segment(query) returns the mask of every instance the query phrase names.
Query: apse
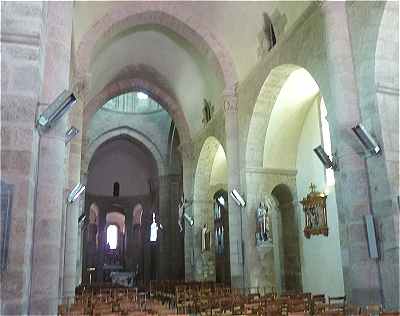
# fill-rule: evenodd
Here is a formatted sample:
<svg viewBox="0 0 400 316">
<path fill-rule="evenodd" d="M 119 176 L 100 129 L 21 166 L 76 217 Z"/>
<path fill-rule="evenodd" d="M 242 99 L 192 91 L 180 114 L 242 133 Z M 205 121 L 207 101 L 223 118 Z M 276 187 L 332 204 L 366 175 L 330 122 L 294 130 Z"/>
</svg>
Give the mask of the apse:
<svg viewBox="0 0 400 316">
<path fill-rule="evenodd" d="M 103 196 L 113 196 L 114 187 L 114 183 L 119 183 L 119 197 L 128 196 L 145 195 L 151 192 L 152 181 L 158 177 L 158 172 L 156 163 L 151 153 L 142 144 L 129 137 L 121 136 L 110 140 L 99 147 L 95 153 L 89 166 L 87 191 L 91 194 Z"/>
</svg>

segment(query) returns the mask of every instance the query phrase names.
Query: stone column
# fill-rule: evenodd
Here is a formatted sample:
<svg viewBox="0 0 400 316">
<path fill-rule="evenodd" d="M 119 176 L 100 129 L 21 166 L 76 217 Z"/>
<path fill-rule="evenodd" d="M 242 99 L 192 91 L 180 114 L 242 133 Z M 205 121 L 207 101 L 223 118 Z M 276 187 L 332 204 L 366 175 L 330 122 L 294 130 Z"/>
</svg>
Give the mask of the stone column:
<svg viewBox="0 0 400 316">
<path fill-rule="evenodd" d="M 38 148 L 38 137 L 35 127 L 35 117 L 42 81 L 45 34 L 44 22 L 46 14 L 46 3 L 39 2 L 1 2 L 1 9 L 2 22 L 1 27 L 1 79 L 1 181 L 12 186 L 13 195 L 9 226 L 8 256 L 5 270 L 1 271 L 0 284 L 1 292 L 0 315 L 22 315 L 28 313 L 29 287 L 31 268 L 32 226 L 33 218 L 36 164 Z"/>
<path fill-rule="evenodd" d="M 233 92 L 229 92 L 224 95 L 225 126 L 226 138 L 226 152 L 228 171 L 228 195 L 234 188 L 241 192 L 240 185 L 240 172 L 239 149 L 238 117 L 237 98 Z M 230 197 L 229 202 L 229 229 L 230 251 L 231 287 L 241 288 L 245 287 L 245 282 L 243 248 L 243 228 L 245 223 L 243 221 L 243 211 Z"/>
<path fill-rule="evenodd" d="M 185 143 L 180 145 L 179 149 L 181 153 L 182 157 L 183 171 L 183 190 L 186 199 L 191 200 L 193 199 L 193 182 L 195 171 L 193 162 L 194 158 L 193 143 Z M 194 232 L 193 228 L 185 224 L 184 241 L 185 281 L 189 281 L 194 279 L 194 265 L 193 246 Z M 187 214 L 193 218 L 193 205 L 185 210 Z"/>
<path fill-rule="evenodd" d="M 192 230 L 193 242 L 194 264 L 194 279 L 197 281 L 215 281 L 216 277 L 216 267 L 215 246 L 215 242 L 212 242 L 211 249 L 206 251 L 202 251 L 202 231 L 204 224 L 207 224 L 208 231 L 210 231 L 212 240 L 214 240 L 214 229 L 213 206 L 213 201 L 206 199 L 206 195 L 193 201 L 192 207 L 197 210 L 194 219 L 194 226 L 190 229 Z"/>
<path fill-rule="evenodd" d="M 346 7 L 346 2 L 326 2 L 321 6 L 324 17 L 331 95 L 326 102 L 332 133 L 333 152 L 337 151 L 339 158 L 339 171 L 335 173 L 336 181 L 336 192 L 339 220 L 339 225 L 345 292 L 348 298 L 348 302 L 361 305 L 375 303 L 382 303 L 381 284 L 378 261 L 369 258 L 364 219 L 364 215 L 372 214 L 371 204 L 369 200 L 370 192 L 366 163 L 363 157 L 359 152 L 361 148 L 351 128 L 359 122 L 361 117 L 356 83 Z"/>
<path fill-rule="evenodd" d="M 61 222 L 63 205 L 65 198 L 63 193 L 64 185 L 64 169 L 66 120 L 66 115 L 52 129 L 41 136 L 40 144 L 36 210 L 34 221 L 32 259 L 32 271 L 30 297 L 29 314 L 56 314 L 58 301 L 60 257 L 61 235 Z M 72 30 L 72 3 L 48 3 L 46 55 L 45 59 L 44 82 L 40 103 L 45 105 L 40 107 L 39 113 L 43 111 L 54 99 L 57 95 L 69 86 L 70 55 Z"/>
<path fill-rule="evenodd" d="M 160 279 L 167 279 L 170 274 L 171 269 L 173 269 L 171 260 L 173 249 L 173 245 L 171 245 L 171 236 L 172 232 L 170 228 L 171 218 L 169 212 L 170 211 L 169 206 L 169 178 L 166 174 L 159 177 L 158 198 L 159 218 L 161 223 L 163 227 L 163 230 L 159 230 L 159 249 L 158 268 L 158 272 L 157 277 Z"/>
<path fill-rule="evenodd" d="M 71 204 L 67 204 L 66 213 L 66 228 L 65 249 L 63 255 L 64 267 L 63 278 L 63 296 L 68 297 L 75 296 L 76 276 L 78 252 L 78 218 L 80 214 L 80 201 L 78 200 Z M 68 145 L 67 149 L 69 152 L 67 175 L 68 179 L 67 187 L 67 191 L 70 192 L 76 184 L 80 182 L 81 147 L 82 137 L 81 131 Z M 70 125 L 82 130 L 82 109 L 83 105 L 80 101 L 72 111 L 70 117 Z"/>
</svg>

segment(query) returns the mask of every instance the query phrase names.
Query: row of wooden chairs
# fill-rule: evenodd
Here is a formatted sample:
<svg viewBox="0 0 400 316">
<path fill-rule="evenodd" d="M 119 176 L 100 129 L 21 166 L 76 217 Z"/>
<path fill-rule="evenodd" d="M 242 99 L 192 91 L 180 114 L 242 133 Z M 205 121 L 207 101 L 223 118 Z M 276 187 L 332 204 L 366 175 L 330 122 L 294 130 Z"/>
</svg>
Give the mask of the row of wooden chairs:
<svg viewBox="0 0 400 316">
<path fill-rule="evenodd" d="M 162 283 L 153 283 L 152 286 L 157 297 L 164 301 L 172 301 L 178 313 L 197 313 L 201 315 L 262 315 L 281 316 L 320 315 L 332 316 L 345 315 L 376 315 L 384 313 L 379 305 L 369 305 L 363 308 L 356 306 L 347 304 L 345 296 L 335 297 L 327 297 L 323 294 L 312 295 L 311 293 L 283 293 L 278 296 L 276 292 L 262 295 L 258 292 L 245 295 L 241 291 L 211 282 L 196 282 L 184 283 L 163 281 Z"/>
<path fill-rule="evenodd" d="M 59 306 L 58 313 L 60 315 L 111 315 L 135 315 L 139 312 L 145 312 L 146 306 L 146 296 L 142 300 L 136 288 L 115 288 L 117 287 L 109 288 L 98 288 L 89 290 L 81 291 L 75 297 L 73 304 L 63 304 Z"/>
</svg>

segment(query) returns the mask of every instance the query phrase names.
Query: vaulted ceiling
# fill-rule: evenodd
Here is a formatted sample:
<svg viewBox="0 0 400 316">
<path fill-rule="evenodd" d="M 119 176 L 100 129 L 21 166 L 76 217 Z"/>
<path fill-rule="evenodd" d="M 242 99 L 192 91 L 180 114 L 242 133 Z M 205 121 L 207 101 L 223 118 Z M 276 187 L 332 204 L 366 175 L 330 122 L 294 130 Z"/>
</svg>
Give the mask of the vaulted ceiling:
<svg viewBox="0 0 400 316">
<path fill-rule="evenodd" d="M 191 135 L 196 134 L 201 128 L 201 112 L 204 98 L 208 99 L 217 105 L 225 84 L 214 66 L 210 62 L 210 56 L 201 52 L 182 37 L 164 26 L 159 25 L 155 22 L 150 24 L 122 27 L 115 32 L 111 38 L 101 39 L 97 42 L 94 52 L 90 58 L 90 96 L 95 96 L 105 86 L 128 67 L 139 67 L 153 69 L 157 76 L 165 79 L 167 87 L 178 101 L 189 124 Z M 263 28 L 263 12 L 268 13 L 274 24 L 279 37 L 291 27 L 304 11 L 310 3 L 301 1 L 295 3 L 278 1 L 264 2 L 220 2 L 177 2 L 173 3 L 177 11 L 181 10 L 187 12 L 207 27 L 210 32 L 225 48 L 233 62 L 233 66 L 239 81 L 244 79 L 256 64 L 257 60 L 258 37 Z M 75 2 L 74 9 L 74 47 L 78 50 L 81 42 L 87 32 L 109 16 L 130 6 L 141 5 L 134 2 Z M 159 6 L 170 6 L 170 3 L 160 2 Z"/>
</svg>

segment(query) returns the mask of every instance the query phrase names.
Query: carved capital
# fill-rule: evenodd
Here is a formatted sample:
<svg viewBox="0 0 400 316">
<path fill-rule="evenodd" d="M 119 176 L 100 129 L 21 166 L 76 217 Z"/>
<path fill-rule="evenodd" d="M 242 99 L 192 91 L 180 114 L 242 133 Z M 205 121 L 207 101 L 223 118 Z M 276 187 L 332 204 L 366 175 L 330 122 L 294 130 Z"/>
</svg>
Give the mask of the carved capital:
<svg viewBox="0 0 400 316">
<path fill-rule="evenodd" d="M 334 13 L 339 9 L 345 10 L 346 4 L 350 1 L 319 1 L 315 2 L 315 5 L 318 6 L 323 14 Z"/>
<path fill-rule="evenodd" d="M 238 101 L 237 94 L 237 84 L 234 84 L 234 85 L 224 90 L 223 95 L 224 107 L 224 111 L 225 113 L 230 112 L 237 112 L 238 108 L 237 105 Z"/>
<path fill-rule="evenodd" d="M 238 110 L 237 101 L 237 97 L 235 96 L 225 96 L 224 103 L 224 112 L 227 113 L 236 113 Z"/>
</svg>

